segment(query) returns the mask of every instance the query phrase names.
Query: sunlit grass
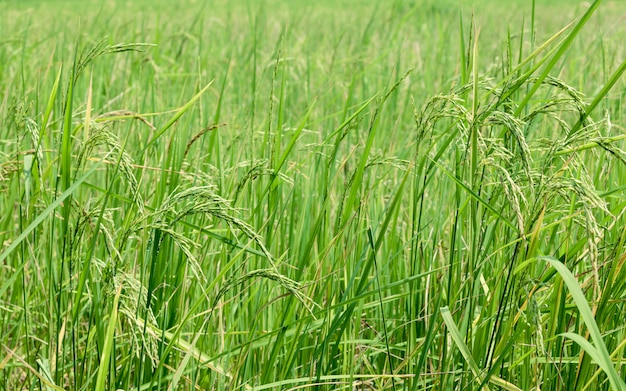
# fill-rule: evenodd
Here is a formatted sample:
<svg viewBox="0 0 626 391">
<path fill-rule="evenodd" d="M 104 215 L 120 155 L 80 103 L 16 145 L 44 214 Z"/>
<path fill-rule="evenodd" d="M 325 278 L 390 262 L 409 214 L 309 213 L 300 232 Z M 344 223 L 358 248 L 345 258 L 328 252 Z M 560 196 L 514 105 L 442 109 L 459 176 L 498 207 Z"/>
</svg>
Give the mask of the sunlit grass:
<svg viewBox="0 0 626 391">
<path fill-rule="evenodd" d="M 0 389 L 73 390 L 309 389 L 560 390 L 624 389 L 624 346 L 626 158 L 623 132 L 625 6 L 617 2 L 577 4 L 562 1 L 459 4 L 455 2 L 207 2 L 0 2 L 0 368 Z"/>
</svg>

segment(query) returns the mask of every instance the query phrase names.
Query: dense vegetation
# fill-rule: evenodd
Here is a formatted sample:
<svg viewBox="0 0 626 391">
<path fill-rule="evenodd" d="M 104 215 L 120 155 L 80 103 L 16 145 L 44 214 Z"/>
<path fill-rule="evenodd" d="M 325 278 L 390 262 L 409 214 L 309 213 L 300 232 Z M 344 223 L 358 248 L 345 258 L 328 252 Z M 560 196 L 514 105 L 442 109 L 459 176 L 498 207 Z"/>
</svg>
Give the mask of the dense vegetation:
<svg viewBox="0 0 626 391">
<path fill-rule="evenodd" d="M 65 390 L 320 389 L 491 390 L 624 390 L 626 331 L 626 160 L 624 128 L 626 5 L 613 1 L 574 4 L 568 1 L 480 1 L 460 6 L 458 1 L 179 1 L 40 1 L 0 2 L 0 389 Z"/>
</svg>

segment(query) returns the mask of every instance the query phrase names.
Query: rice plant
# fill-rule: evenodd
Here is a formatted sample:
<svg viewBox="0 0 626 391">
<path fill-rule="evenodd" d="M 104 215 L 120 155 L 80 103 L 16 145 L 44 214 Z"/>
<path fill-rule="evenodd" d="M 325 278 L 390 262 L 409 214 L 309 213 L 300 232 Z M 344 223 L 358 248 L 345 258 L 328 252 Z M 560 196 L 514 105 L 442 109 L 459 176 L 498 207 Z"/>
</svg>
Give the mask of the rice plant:
<svg viewBox="0 0 626 391">
<path fill-rule="evenodd" d="M 493 390 L 624 390 L 626 261 L 626 151 L 624 143 L 624 4 L 600 0 L 573 5 L 562 0 L 494 2 L 410 1 L 282 2 L 277 0 L 221 2 L 82 2 L 0 1 L 0 331 L 0 390 L 264 390 L 268 389 Z"/>
</svg>

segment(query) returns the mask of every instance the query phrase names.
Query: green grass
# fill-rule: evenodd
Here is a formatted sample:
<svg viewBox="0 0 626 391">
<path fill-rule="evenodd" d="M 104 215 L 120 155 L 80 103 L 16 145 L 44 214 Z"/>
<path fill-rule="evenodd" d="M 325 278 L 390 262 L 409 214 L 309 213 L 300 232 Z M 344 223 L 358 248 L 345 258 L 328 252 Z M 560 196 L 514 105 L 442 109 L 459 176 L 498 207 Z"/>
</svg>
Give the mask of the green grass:
<svg viewBox="0 0 626 391">
<path fill-rule="evenodd" d="M 625 390 L 626 304 L 626 161 L 624 124 L 626 5 L 620 2 L 512 1 L 323 1 L 101 2 L 0 0 L 0 390 L 380 389 L 397 390 Z"/>
</svg>

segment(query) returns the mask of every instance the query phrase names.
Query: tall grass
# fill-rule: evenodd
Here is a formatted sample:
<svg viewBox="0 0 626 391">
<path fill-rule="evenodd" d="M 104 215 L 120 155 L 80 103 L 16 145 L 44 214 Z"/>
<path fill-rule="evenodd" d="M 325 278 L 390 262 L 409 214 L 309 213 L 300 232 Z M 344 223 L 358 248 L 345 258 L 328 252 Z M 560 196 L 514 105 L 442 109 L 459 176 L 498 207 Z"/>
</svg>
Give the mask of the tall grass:
<svg viewBox="0 0 626 391">
<path fill-rule="evenodd" d="M 624 389 L 625 206 L 624 93 L 623 4 L 597 1 L 574 7 L 565 2 L 477 2 L 472 9 L 453 2 L 265 2 L 136 3 L 0 2 L 0 373 L 0 389 L 68 390 L 285 389 L 430 389 L 581 390 Z"/>
</svg>

